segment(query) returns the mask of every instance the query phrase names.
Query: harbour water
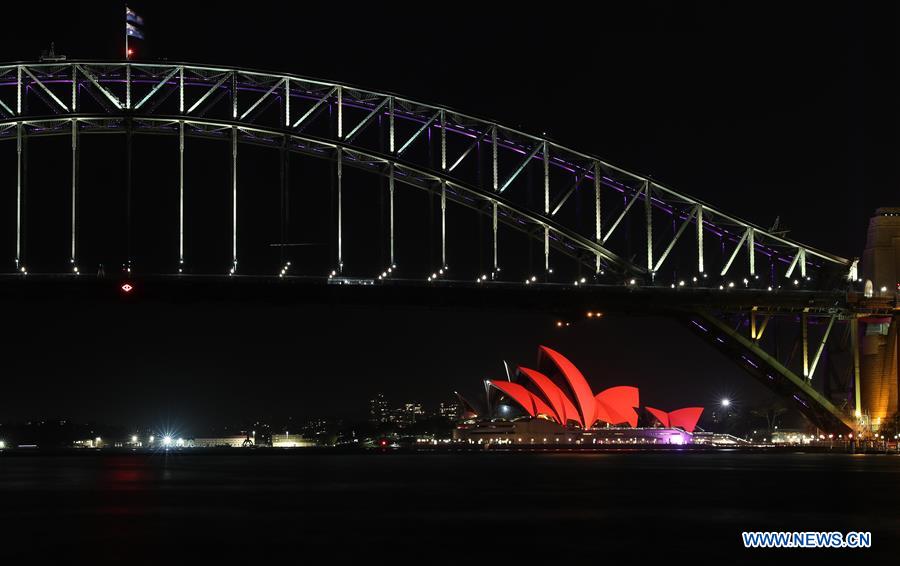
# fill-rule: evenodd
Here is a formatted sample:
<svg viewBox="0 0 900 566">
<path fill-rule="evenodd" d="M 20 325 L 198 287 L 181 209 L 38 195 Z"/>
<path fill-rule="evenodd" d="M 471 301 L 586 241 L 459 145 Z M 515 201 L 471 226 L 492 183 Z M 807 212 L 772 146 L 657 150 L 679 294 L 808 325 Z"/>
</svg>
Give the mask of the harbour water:
<svg viewBox="0 0 900 566">
<path fill-rule="evenodd" d="M 272 563 L 381 558 L 403 563 L 535 562 L 576 556 L 595 564 L 617 557 L 630 564 L 661 560 L 687 564 L 690 556 L 719 557 L 733 563 L 831 558 L 853 563 L 878 559 L 873 564 L 895 559 L 900 548 L 900 455 L 696 453 L 579 453 L 343 454 L 237 450 L 233 452 L 0 454 L 0 557 L 31 564 L 46 556 L 82 561 L 139 564 L 178 561 Z M 872 531 L 872 548 L 850 550 L 744 550 L 740 531 L 773 531 Z"/>
</svg>

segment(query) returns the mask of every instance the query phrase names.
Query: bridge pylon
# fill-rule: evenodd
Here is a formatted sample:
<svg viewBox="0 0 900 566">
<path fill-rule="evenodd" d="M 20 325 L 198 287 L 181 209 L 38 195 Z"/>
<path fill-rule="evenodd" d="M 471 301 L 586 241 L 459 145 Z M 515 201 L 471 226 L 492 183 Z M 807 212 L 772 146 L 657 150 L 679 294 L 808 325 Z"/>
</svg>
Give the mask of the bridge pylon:
<svg viewBox="0 0 900 566">
<path fill-rule="evenodd" d="M 858 415 L 868 414 L 873 433 L 877 434 L 884 429 L 896 428 L 900 390 L 898 376 L 900 340 L 900 315 L 895 311 L 893 315 L 863 317 L 859 319 L 859 378 L 857 382 L 856 395 L 859 400 L 856 410 Z M 871 300 L 895 300 L 900 292 L 900 208 L 885 208 L 877 208 L 869 223 L 866 246 L 862 256 L 860 274 L 864 298 Z"/>
</svg>

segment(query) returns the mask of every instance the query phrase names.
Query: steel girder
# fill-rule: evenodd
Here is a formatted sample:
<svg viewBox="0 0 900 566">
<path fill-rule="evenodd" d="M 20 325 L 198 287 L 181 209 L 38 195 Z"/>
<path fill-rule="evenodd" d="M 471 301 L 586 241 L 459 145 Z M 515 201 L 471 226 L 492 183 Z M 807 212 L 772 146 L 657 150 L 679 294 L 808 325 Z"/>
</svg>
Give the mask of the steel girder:
<svg viewBox="0 0 900 566">
<path fill-rule="evenodd" d="M 831 400 L 814 388 L 813 381 L 816 365 L 831 334 L 838 313 L 815 313 L 825 330 L 818 332 L 819 340 L 812 367 L 808 363 L 809 344 L 808 331 L 811 315 L 807 311 L 791 319 L 798 318 L 801 326 L 798 334 L 803 337 L 795 342 L 802 350 L 802 373 L 793 370 L 790 366 L 800 366 L 794 351 L 788 356 L 778 354 L 779 347 L 774 345 L 775 353 L 771 352 L 764 347 L 763 339 L 770 322 L 780 313 L 759 311 L 755 308 L 735 326 L 734 320 L 702 309 L 686 315 L 682 319 L 688 328 L 711 345 L 733 359 L 737 364 L 763 384 L 789 401 L 816 426 L 828 433 L 856 433 L 856 424 L 849 412 L 838 407 Z M 850 332 L 854 331 L 853 318 L 846 318 Z M 745 335 L 742 329 L 745 325 L 749 326 L 749 335 Z M 859 407 L 858 395 L 851 403 Z M 824 381 L 829 377 L 824 375 L 819 378 Z"/>
<path fill-rule="evenodd" d="M 289 139 L 290 150 L 321 156 L 342 157 L 345 164 L 395 174 L 397 180 L 439 193 L 441 198 L 473 206 L 497 222 L 522 229 L 543 242 L 545 271 L 552 273 L 550 248 L 571 254 L 600 274 L 607 270 L 655 285 L 675 284 L 675 275 L 714 276 L 719 282 L 735 273 L 736 257 L 745 256 L 736 278 L 758 278 L 757 259 L 769 258 L 771 286 L 793 279 L 795 284 L 809 277 L 808 270 L 829 269 L 848 275 L 850 261 L 794 241 L 722 211 L 656 181 L 539 136 L 535 136 L 475 116 L 393 95 L 300 76 L 239 68 L 175 63 L 68 61 L 64 62 L 0 64 L 0 140 L 52 134 L 65 129 L 81 132 L 122 131 L 126 116 L 132 119 L 136 131 L 155 131 L 230 138 L 242 142 L 278 145 L 278 140 Z M 591 191 L 594 216 L 590 232 L 563 219 L 579 191 Z M 618 238 L 630 239 L 643 237 L 647 262 L 635 263 L 616 251 Z M 490 178 L 476 182 L 470 170 L 483 145 L 489 146 Z M 524 196 L 531 189 L 525 170 L 539 170 L 542 207 L 529 206 Z M 713 260 L 704 246 L 704 236 L 721 241 L 723 258 L 711 271 Z M 380 151 L 373 124 L 387 122 L 388 152 Z M 440 134 L 439 160 L 419 147 L 430 143 L 432 131 Z M 676 249 L 688 239 L 693 240 L 690 268 Z M 94 101 L 94 112 L 85 110 L 84 92 Z M 494 228 L 494 265 L 498 268 L 496 233 Z M 624 219 L 630 218 L 631 230 L 622 228 Z M 817 285 L 833 285 L 822 277 Z M 632 206 L 639 200 L 644 204 L 639 210 Z"/>
</svg>

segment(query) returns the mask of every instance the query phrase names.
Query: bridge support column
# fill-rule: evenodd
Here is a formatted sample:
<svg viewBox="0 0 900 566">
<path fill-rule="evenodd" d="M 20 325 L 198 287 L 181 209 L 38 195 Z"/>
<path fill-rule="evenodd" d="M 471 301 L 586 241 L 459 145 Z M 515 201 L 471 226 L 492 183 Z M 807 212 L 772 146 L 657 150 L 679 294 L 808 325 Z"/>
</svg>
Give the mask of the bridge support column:
<svg viewBox="0 0 900 566">
<path fill-rule="evenodd" d="M 337 187 L 337 269 L 338 273 L 342 273 L 343 264 L 342 255 L 342 152 L 341 148 L 337 148 L 336 163 Z"/>
<path fill-rule="evenodd" d="M 652 281 L 655 277 L 653 259 L 652 219 L 651 183 L 648 179 L 644 183 L 644 196 L 647 246 L 647 269 Z"/>
<path fill-rule="evenodd" d="M 179 203 L 178 219 L 179 233 L 179 253 L 178 272 L 183 274 L 184 262 L 184 149 L 185 145 L 184 126 L 184 122 L 182 119 L 179 123 L 179 139 L 178 146 L 179 150 L 178 171 L 178 181 Z M 183 82 L 181 87 L 183 90 Z"/>
<path fill-rule="evenodd" d="M 285 261 L 286 229 L 287 168 L 287 149 L 288 139 L 286 135 L 282 141 L 282 146 L 279 153 L 280 199 L 279 198 L 280 216 L 280 255 L 279 259 L 282 272 L 286 266 Z M 286 112 L 290 109 L 286 107 Z"/>
<path fill-rule="evenodd" d="M 495 278 L 499 270 L 498 255 L 498 206 L 496 201 L 492 201 L 492 243 L 493 265 L 493 272 Z"/>
<path fill-rule="evenodd" d="M 446 207 L 447 203 L 446 196 L 446 181 L 441 179 L 441 193 L 440 197 L 441 219 L 441 265 L 442 269 L 447 269 L 446 230 Z"/>
<path fill-rule="evenodd" d="M 79 155 L 78 142 L 78 130 L 77 119 L 71 120 L 71 223 L 71 238 L 70 263 L 73 273 L 77 274 L 79 271 L 76 261 L 77 211 L 77 192 L 78 170 L 78 159 Z"/>
<path fill-rule="evenodd" d="M 602 228 L 601 205 L 601 183 L 599 162 L 595 161 L 593 169 L 595 206 L 595 240 L 598 245 L 602 245 Z M 595 273 L 600 275 L 601 267 L 601 257 L 599 252 L 595 254 Z"/>
<path fill-rule="evenodd" d="M 23 166 L 23 132 L 24 126 L 20 120 L 17 124 L 17 185 L 16 192 L 17 196 L 16 223 L 16 256 L 15 261 L 16 265 L 16 269 L 24 272 L 25 268 L 22 264 L 22 229 L 23 207 L 23 179 L 24 175 Z"/>
<path fill-rule="evenodd" d="M 237 255 L 237 161 L 238 131 L 236 126 L 232 126 L 232 133 L 231 170 L 232 198 L 232 254 L 233 258 L 231 270 L 231 275 L 236 272 L 238 260 Z"/>
<path fill-rule="evenodd" d="M 545 216 L 549 216 L 550 210 L 550 180 L 548 144 L 544 140 L 542 149 L 543 157 L 544 179 L 543 187 L 544 197 L 544 212 Z M 544 266 L 545 278 L 549 278 L 549 276 L 552 272 L 550 265 L 549 254 L 550 250 L 549 237 L 549 225 L 544 224 L 543 229 L 543 244 Z"/>
<path fill-rule="evenodd" d="M 703 239 L 704 234 L 703 223 L 703 206 L 698 204 L 696 220 L 697 230 L 697 247 L 698 273 L 703 275 L 704 269 L 704 262 Z"/>
<path fill-rule="evenodd" d="M 751 277 L 755 275 L 755 231 L 752 227 L 748 229 L 748 237 L 747 241 L 749 262 L 749 273 Z"/>
<path fill-rule="evenodd" d="M 809 367 L 808 344 L 808 309 L 805 308 L 801 316 L 802 347 L 803 367 L 803 376 L 808 379 L 810 379 Z"/>
<path fill-rule="evenodd" d="M 498 255 L 498 203 L 492 200 L 492 242 L 493 266 L 492 279 L 498 277 L 499 266 Z M 498 144 L 497 125 L 492 125 L 491 130 L 492 171 L 492 186 L 494 193 L 498 192 L 499 188 L 498 151 Z"/>
<path fill-rule="evenodd" d="M 396 268 L 395 257 L 395 224 L 394 193 L 395 188 L 394 171 L 394 164 L 392 161 L 389 165 L 389 252 L 390 268 Z"/>
<path fill-rule="evenodd" d="M 129 117 L 126 122 L 126 273 L 131 273 L 132 259 L 132 248 L 131 244 L 132 236 L 131 200 L 132 184 L 132 159 L 133 155 L 132 140 L 133 136 L 132 129 L 132 119 Z M 130 86 L 130 77 L 128 83 Z"/>
</svg>

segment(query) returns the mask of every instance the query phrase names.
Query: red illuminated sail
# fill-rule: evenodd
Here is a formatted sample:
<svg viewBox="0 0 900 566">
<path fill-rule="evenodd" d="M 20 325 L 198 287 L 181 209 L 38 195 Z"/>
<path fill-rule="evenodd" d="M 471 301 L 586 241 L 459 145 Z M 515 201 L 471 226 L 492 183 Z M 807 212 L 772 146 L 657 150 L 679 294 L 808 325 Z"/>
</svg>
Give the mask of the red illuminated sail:
<svg viewBox="0 0 900 566">
<path fill-rule="evenodd" d="M 633 427 L 637 426 L 638 415 L 635 409 L 639 406 L 639 389 L 632 386 L 617 386 L 602 391 L 595 396 L 595 401 L 598 406 L 597 418 L 611 424 L 620 424 L 626 422 Z"/>
<path fill-rule="evenodd" d="M 693 432 L 700 417 L 703 411 L 703 407 L 692 407 L 684 408 L 673 411 L 667 413 L 661 410 L 649 407 L 645 408 L 665 427 L 677 427 L 689 432 Z"/>
<path fill-rule="evenodd" d="M 519 371 L 529 379 L 540 391 L 546 401 L 553 409 L 557 418 L 557 422 L 564 425 L 569 420 L 573 420 L 583 427 L 585 426 L 578 411 L 574 405 L 560 388 L 547 376 L 537 371 L 523 367 L 518 367 Z"/>
<path fill-rule="evenodd" d="M 559 370 L 573 392 L 580 411 L 582 425 L 589 428 L 595 420 L 595 400 L 590 386 L 582 374 L 575 365 L 560 353 L 545 346 L 540 346 L 539 353 L 548 357 Z"/>
<path fill-rule="evenodd" d="M 500 380 L 489 380 L 490 385 L 498 389 L 518 403 L 531 416 L 545 415 L 550 417 L 554 417 L 554 412 L 545 402 L 519 384 Z"/>
</svg>

